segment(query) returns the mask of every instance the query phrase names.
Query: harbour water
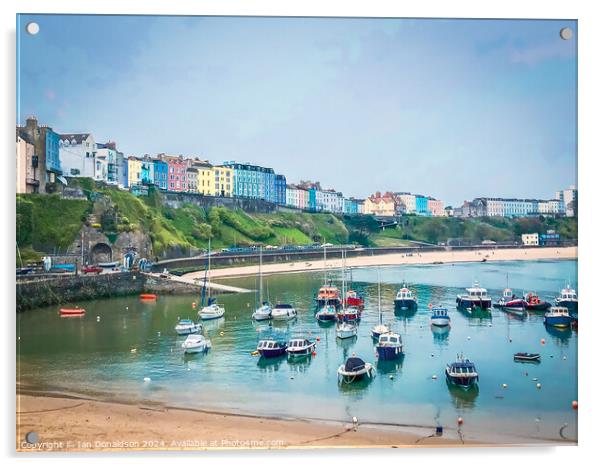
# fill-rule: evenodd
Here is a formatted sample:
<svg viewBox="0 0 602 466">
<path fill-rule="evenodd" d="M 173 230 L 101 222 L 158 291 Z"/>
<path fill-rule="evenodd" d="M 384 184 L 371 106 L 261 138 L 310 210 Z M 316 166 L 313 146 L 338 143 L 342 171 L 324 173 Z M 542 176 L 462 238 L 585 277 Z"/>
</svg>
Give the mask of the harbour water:
<svg viewBox="0 0 602 466">
<path fill-rule="evenodd" d="M 319 325 L 314 318 L 314 297 L 324 278 L 320 273 L 283 274 L 264 277 L 265 291 L 272 303 L 289 302 L 300 312 L 297 320 L 287 323 L 254 323 L 250 317 L 256 303 L 255 293 L 219 296 L 219 302 L 227 308 L 225 318 L 204 323 L 205 332 L 214 345 L 208 354 L 184 355 L 180 346 L 184 339 L 173 331 L 179 318 L 196 318 L 191 296 L 160 297 L 156 302 L 140 302 L 136 296 L 80 303 L 87 311 L 83 318 L 59 318 L 57 305 L 17 314 L 18 336 L 18 378 L 22 385 L 44 390 L 80 394 L 98 399 L 166 404 L 199 409 L 296 418 L 349 421 L 355 415 L 362 423 L 455 428 L 458 415 L 464 419 L 463 430 L 467 438 L 535 443 L 541 440 L 577 439 L 577 413 L 570 405 L 577 397 L 577 332 L 570 329 L 562 330 L 544 327 L 542 313 L 531 313 L 524 320 L 498 310 L 472 317 L 455 309 L 455 296 L 476 280 L 487 289 L 495 302 L 508 282 L 517 295 L 533 290 L 550 302 L 569 281 L 577 289 L 577 261 L 520 261 L 389 267 L 353 269 L 353 287 L 367 298 L 357 338 L 337 341 L 334 326 Z M 315 356 L 304 361 L 266 360 L 253 355 L 259 336 L 270 335 L 319 337 Z M 381 275 L 383 320 L 402 336 L 405 356 L 397 362 L 378 363 L 369 330 L 377 323 L 377 275 Z M 474 361 L 480 374 L 479 389 L 467 391 L 447 385 L 443 368 L 460 353 Z M 370 383 L 338 385 L 336 369 L 353 353 L 377 365 L 376 375 Z M 394 313 L 393 296 L 405 280 L 418 296 L 419 306 L 415 313 Z M 451 329 L 431 329 L 428 304 L 447 306 L 451 319 Z M 513 362 L 515 352 L 541 353 L 542 361 L 538 365 Z M 220 281 L 246 288 L 256 288 L 256 277 Z M 339 287 L 340 274 L 333 272 L 330 278 Z"/>
</svg>

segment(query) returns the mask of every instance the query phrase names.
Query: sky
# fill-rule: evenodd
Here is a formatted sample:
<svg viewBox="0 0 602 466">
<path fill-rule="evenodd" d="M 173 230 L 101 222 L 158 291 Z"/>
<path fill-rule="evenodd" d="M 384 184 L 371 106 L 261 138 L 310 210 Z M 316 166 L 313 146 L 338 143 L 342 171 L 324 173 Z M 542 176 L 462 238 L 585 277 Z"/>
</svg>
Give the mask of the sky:
<svg viewBox="0 0 602 466">
<path fill-rule="evenodd" d="M 354 197 L 363 198 L 377 191 L 406 191 L 433 196 L 452 206 L 480 196 L 553 199 L 555 191 L 576 183 L 577 22 L 570 20 L 481 20 L 131 16 L 85 15 L 22 15 L 17 18 L 17 124 L 32 114 L 59 133 L 92 132 L 97 142 L 116 141 L 119 149 L 128 155 L 167 153 L 205 158 L 216 164 L 232 160 L 272 167 L 293 183 L 310 179 Z M 41 26 L 38 35 L 27 34 L 24 26 L 33 20 Z M 564 41 L 558 32 L 565 26 L 573 29 L 573 39 Z"/>
</svg>

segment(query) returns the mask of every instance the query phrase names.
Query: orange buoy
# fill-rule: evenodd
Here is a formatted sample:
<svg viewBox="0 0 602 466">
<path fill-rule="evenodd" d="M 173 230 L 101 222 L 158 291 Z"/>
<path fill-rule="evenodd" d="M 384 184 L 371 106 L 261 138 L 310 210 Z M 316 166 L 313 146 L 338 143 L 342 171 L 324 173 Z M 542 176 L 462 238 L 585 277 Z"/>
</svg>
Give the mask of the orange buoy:
<svg viewBox="0 0 602 466">
<path fill-rule="evenodd" d="M 543 337 L 540 341 L 541 344 L 544 345 L 545 345 L 546 342 L 544 338 Z"/>
<path fill-rule="evenodd" d="M 79 308 L 72 308 L 74 309 L 66 308 L 61 308 L 60 311 L 60 315 L 63 316 L 80 316 L 85 314 L 85 309 Z"/>
<path fill-rule="evenodd" d="M 320 341 L 320 337 L 317 337 L 316 340 L 318 343 Z"/>
<path fill-rule="evenodd" d="M 313 354 L 311 355 L 315 357 L 317 353 L 314 351 L 310 354 Z"/>
<path fill-rule="evenodd" d="M 575 410 L 579 409 L 578 408 L 578 403 L 575 399 L 573 402 L 572 400 L 572 408 Z"/>
<path fill-rule="evenodd" d="M 463 423 L 463 419 L 462 417 L 458 417 L 457 420 L 458 425 L 462 425 Z"/>
<path fill-rule="evenodd" d="M 197 303 L 196 302 L 192 302 L 192 308 L 195 309 L 197 307 Z"/>
<path fill-rule="evenodd" d="M 140 299 L 143 300 L 155 300 L 157 299 L 157 295 L 155 294 L 140 294 Z"/>
</svg>

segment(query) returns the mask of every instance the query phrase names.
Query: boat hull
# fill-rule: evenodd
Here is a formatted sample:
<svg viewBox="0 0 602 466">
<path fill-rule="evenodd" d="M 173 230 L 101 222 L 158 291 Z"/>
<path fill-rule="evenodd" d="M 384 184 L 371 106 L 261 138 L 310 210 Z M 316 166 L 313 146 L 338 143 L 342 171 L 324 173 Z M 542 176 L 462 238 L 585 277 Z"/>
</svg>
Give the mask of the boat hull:
<svg viewBox="0 0 602 466">
<path fill-rule="evenodd" d="M 181 328 L 176 327 L 176 331 L 178 335 L 186 335 L 198 333 L 201 329 L 200 325 L 199 327 L 195 326 L 193 327 L 179 327 Z"/>
<path fill-rule="evenodd" d="M 357 334 L 357 329 L 352 329 L 348 330 L 337 330 L 337 335 L 336 333 L 337 338 L 342 339 L 347 339 L 355 337 Z"/>
<path fill-rule="evenodd" d="M 311 345 L 303 348 L 297 348 L 293 350 L 289 347 L 287 350 L 287 353 L 289 357 L 293 358 L 310 356 L 313 352 L 315 348 L 315 343 Z"/>
<path fill-rule="evenodd" d="M 535 304 L 527 304 L 525 307 L 526 310 L 533 311 L 545 311 L 551 307 L 551 303 L 545 302 L 541 302 L 543 303 Z"/>
<path fill-rule="evenodd" d="M 364 306 L 364 299 L 362 298 L 358 298 L 348 297 L 346 300 L 346 306 L 353 306 L 361 308 L 365 307 Z"/>
<path fill-rule="evenodd" d="M 282 356 L 287 353 L 286 352 L 286 347 L 280 347 L 280 348 L 258 349 L 259 354 L 263 357 L 266 358 L 274 358 Z"/>
<path fill-rule="evenodd" d="M 400 358 L 403 353 L 401 346 L 377 346 L 377 352 L 379 360 L 394 360 Z"/>
<path fill-rule="evenodd" d="M 469 299 L 461 297 L 458 297 L 456 301 L 458 307 L 464 309 L 468 309 L 479 308 L 485 310 L 490 309 L 492 305 L 491 299 L 481 299 L 477 300 Z"/>
<path fill-rule="evenodd" d="M 446 317 L 431 317 L 431 324 L 438 327 L 446 327 L 450 325 L 450 319 L 447 315 Z"/>
<path fill-rule="evenodd" d="M 417 301 L 413 299 L 395 299 L 394 302 L 395 308 L 401 310 L 412 310 L 416 308 L 417 306 Z"/>
<path fill-rule="evenodd" d="M 478 376 L 466 376 L 450 375 L 447 371 L 446 373 L 447 380 L 452 384 L 466 389 L 467 389 L 476 385 L 478 381 Z"/>
<path fill-rule="evenodd" d="M 345 366 L 343 365 L 340 366 L 337 372 L 338 374 L 339 380 L 345 383 L 349 383 L 358 382 L 363 380 L 367 377 L 372 379 L 372 374 L 373 368 L 370 363 L 366 363 L 364 368 L 357 371 L 345 371 Z"/>
<path fill-rule="evenodd" d="M 544 324 L 550 326 L 561 328 L 565 328 L 570 326 L 573 319 L 569 316 L 544 316 Z"/>
</svg>

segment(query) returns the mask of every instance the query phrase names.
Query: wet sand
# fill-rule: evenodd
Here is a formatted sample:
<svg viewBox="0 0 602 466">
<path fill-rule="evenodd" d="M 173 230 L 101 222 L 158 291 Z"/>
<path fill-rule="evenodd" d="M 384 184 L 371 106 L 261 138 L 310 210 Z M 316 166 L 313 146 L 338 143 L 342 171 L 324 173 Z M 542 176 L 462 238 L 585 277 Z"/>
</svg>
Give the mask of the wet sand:
<svg viewBox="0 0 602 466">
<path fill-rule="evenodd" d="M 553 248 L 542 248 L 484 249 L 465 251 L 438 251 L 409 254 L 387 254 L 346 258 L 346 267 L 364 267 L 427 264 L 442 263 L 480 262 L 484 259 L 491 261 L 535 260 L 554 259 L 577 259 L 577 247 L 563 247 Z M 286 263 L 264 264 L 262 268 L 264 275 L 278 273 L 316 271 L 321 272 L 325 265 L 323 260 L 316 261 L 302 261 Z M 211 271 L 212 278 L 220 278 L 254 275 L 258 273 L 258 265 L 215 269 Z M 205 271 L 187 273 L 177 278 L 190 282 L 204 277 Z M 326 264 L 326 269 L 337 269 L 341 267 L 341 259 L 327 259 Z"/>
<path fill-rule="evenodd" d="M 177 450 L 256 449 L 362 447 L 380 447 L 384 448 L 477 445 L 454 430 L 449 430 L 439 437 L 433 435 L 434 429 L 393 427 L 387 428 L 361 425 L 354 427 L 353 423 L 325 422 L 306 420 L 289 420 L 192 410 L 160 406 L 123 404 L 66 397 L 17 394 L 17 451 L 113 451 L 136 450 Z M 38 437 L 37 444 L 31 445 L 24 441 L 27 432 L 35 432 Z"/>
</svg>

